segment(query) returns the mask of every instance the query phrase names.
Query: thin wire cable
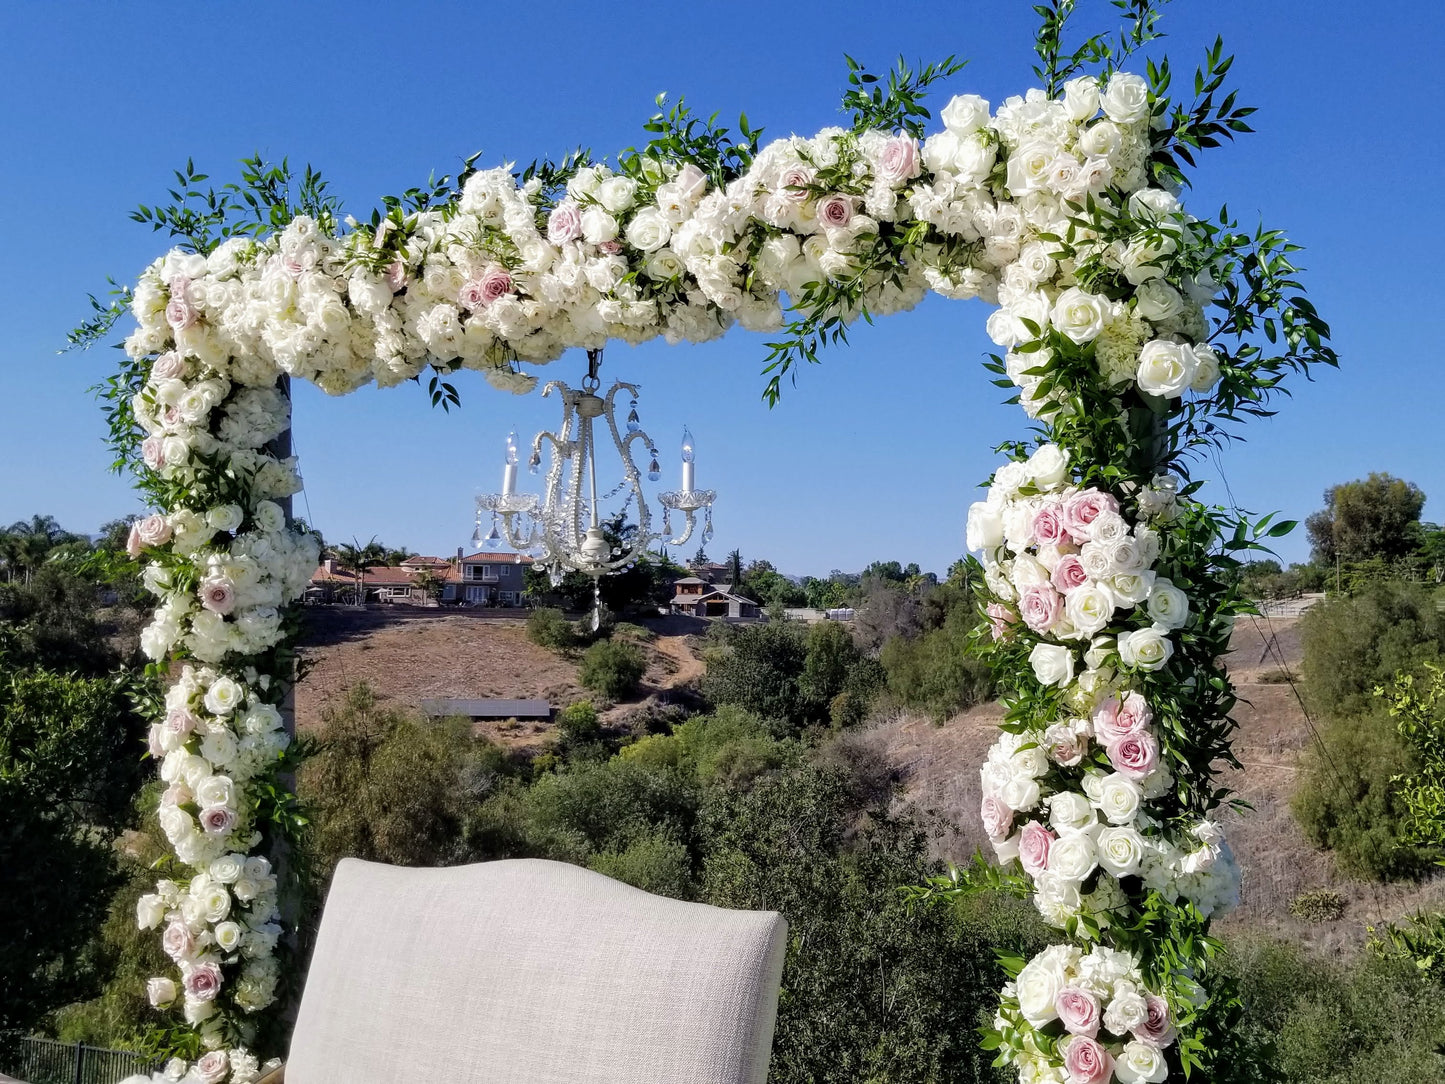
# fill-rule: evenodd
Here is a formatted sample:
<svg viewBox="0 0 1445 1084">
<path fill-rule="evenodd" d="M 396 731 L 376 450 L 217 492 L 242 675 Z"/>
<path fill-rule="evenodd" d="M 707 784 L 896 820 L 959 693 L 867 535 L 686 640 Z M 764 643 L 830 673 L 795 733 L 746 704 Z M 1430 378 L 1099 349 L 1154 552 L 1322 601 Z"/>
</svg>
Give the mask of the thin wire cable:
<svg viewBox="0 0 1445 1084">
<path fill-rule="evenodd" d="M 1278 642 L 1277 633 L 1268 612 L 1250 614 L 1257 633 L 1265 640 L 1265 655 L 1273 653 L 1304 717 L 1307 729 L 1325 763 L 1343 793 L 1348 789 L 1345 779 L 1313 719 Z M 1232 511 L 1237 515 L 1242 514 L 1219 455 L 1218 447 L 1210 449 L 1216 470 L 1228 497 Z M 1378 886 L 1374 880 L 1369 880 L 1377 924 L 1385 923 L 1383 905 Z M 1262 616 L 1269 630 L 1268 638 L 1260 627 L 1259 620 Z"/>
</svg>

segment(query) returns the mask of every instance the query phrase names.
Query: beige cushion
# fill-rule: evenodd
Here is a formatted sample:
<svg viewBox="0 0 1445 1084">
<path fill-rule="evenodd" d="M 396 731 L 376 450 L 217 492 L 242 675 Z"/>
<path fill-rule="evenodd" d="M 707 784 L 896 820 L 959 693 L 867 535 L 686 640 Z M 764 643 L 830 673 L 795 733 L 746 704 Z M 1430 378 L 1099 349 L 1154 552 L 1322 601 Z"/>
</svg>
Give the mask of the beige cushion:
<svg viewBox="0 0 1445 1084">
<path fill-rule="evenodd" d="M 402 1081 L 491 1084 L 765 1084 L 785 947 L 786 924 L 777 914 L 733 911 L 657 897 L 580 867 L 539 860 L 512 860 L 441 869 L 401 868 L 346 858 L 337 868 L 323 916 L 286 1065 L 286 1084 L 397 1084 Z"/>
</svg>

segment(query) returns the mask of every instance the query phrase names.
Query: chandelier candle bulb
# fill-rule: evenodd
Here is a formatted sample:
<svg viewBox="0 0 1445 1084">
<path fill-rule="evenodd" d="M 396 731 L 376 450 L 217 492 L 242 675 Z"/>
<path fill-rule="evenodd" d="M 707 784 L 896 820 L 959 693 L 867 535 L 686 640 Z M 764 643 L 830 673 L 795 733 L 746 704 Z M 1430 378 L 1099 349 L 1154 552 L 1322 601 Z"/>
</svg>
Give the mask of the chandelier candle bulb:
<svg viewBox="0 0 1445 1084">
<path fill-rule="evenodd" d="M 517 435 L 514 429 L 507 437 L 504 471 L 503 496 L 512 496 L 515 492 L 518 458 Z"/>
<path fill-rule="evenodd" d="M 694 460 L 695 452 L 693 438 L 690 430 L 685 427 L 682 444 L 682 477 L 681 490 L 685 493 L 691 493 L 694 488 Z"/>
</svg>

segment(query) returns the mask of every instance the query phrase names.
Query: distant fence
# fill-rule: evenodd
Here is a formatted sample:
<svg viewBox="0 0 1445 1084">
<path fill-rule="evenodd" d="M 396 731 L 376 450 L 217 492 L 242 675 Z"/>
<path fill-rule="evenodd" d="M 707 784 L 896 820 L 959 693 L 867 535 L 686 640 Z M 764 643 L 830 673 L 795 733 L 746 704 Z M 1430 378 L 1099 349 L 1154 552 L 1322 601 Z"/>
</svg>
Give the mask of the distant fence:
<svg viewBox="0 0 1445 1084">
<path fill-rule="evenodd" d="M 0 1041 L 6 1060 L 0 1068 L 27 1084 L 117 1084 L 129 1076 L 159 1069 L 162 1063 L 135 1052 L 98 1048 L 79 1043 L 66 1043 L 29 1036 Z"/>
</svg>

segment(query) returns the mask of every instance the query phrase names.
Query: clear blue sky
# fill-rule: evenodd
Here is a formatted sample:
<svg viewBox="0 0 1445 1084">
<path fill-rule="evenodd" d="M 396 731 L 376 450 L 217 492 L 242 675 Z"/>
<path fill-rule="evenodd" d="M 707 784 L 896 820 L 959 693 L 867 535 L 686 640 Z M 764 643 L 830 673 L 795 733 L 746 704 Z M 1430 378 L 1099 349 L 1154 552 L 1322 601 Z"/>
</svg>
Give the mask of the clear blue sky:
<svg viewBox="0 0 1445 1084">
<path fill-rule="evenodd" d="M 974 90 L 996 102 L 1033 84 L 1030 6 L 1023 0 L 965 4 L 776 2 L 507 5 L 379 2 L 208 4 L 10 2 L 1 6 L 0 183 L 8 257 L 0 261 L 5 324 L 0 356 L 0 524 L 41 511 L 80 531 L 136 508 L 125 481 L 107 474 L 100 412 L 85 390 L 109 372 L 109 351 L 57 357 L 55 351 L 107 274 L 130 279 L 167 244 L 126 217 L 136 203 L 161 200 L 172 168 L 191 158 L 220 179 L 251 151 L 318 165 L 355 212 L 481 149 L 486 164 L 560 154 L 580 143 L 607 154 L 636 142 L 661 90 L 731 118 L 742 110 L 771 137 L 835 122 L 847 51 L 879 69 L 900 53 L 929 60 L 953 51 L 971 62 L 940 95 Z M 1257 134 L 1207 156 L 1189 205 L 1204 216 L 1225 202 L 1248 223 L 1262 216 L 1303 244 L 1313 298 L 1332 325 L 1345 368 L 1296 385 L 1294 398 L 1220 461 L 1241 506 L 1303 519 L 1328 485 L 1381 469 L 1417 482 L 1430 496 L 1426 519 L 1445 520 L 1445 379 L 1440 348 L 1445 220 L 1438 187 L 1445 170 L 1445 14 L 1434 0 L 1364 4 L 1337 0 L 1177 0 L 1166 12 L 1164 49 L 1187 71 L 1218 32 L 1238 57 L 1233 74 L 1244 100 L 1259 107 Z M 773 411 L 760 402 L 763 337 L 739 331 L 703 347 L 612 347 L 604 368 L 643 385 L 642 417 L 661 447 L 669 482 L 684 422 L 698 438 L 698 484 L 718 488 L 716 557 L 734 547 L 795 574 L 820 574 L 890 558 L 942 571 L 961 551 L 965 508 L 996 463 L 990 449 L 1026 426 L 983 373 L 985 306 L 937 299 L 856 333 L 853 344 L 804 374 Z M 308 491 L 299 509 L 332 540 L 369 539 L 445 554 L 468 538 L 473 494 L 498 488 L 504 434 L 555 425 L 554 402 L 493 393 L 475 374 L 460 374 L 461 411 L 433 411 L 416 385 L 331 399 L 307 386 L 297 393 L 296 440 Z M 582 360 L 568 357 L 542 374 L 576 381 Z M 1300 535 L 1279 546 L 1286 559 L 1303 559 L 1307 546 Z M 1104 0 L 1085 1 L 1085 13 L 1107 18 Z"/>
</svg>

